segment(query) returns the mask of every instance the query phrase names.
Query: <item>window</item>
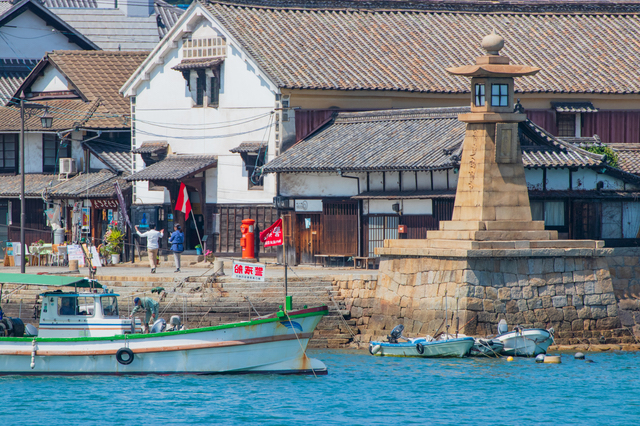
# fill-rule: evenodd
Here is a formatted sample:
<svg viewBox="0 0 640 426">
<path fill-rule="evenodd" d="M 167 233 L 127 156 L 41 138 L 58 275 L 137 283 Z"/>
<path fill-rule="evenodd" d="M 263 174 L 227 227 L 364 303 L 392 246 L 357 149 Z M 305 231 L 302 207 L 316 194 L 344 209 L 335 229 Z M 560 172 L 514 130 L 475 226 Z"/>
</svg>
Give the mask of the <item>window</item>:
<svg viewBox="0 0 640 426">
<path fill-rule="evenodd" d="M 576 114 L 557 114 L 557 120 L 558 136 L 572 137 L 576 136 Z"/>
<path fill-rule="evenodd" d="M 67 158 L 71 157 L 71 143 L 68 141 L 60 142 L 60 139 L 54 134 L 43 134 L 43 144 L 42 148 L 43 156 L 43 167 L 42 169 L 43 173 L 56 173 L 59 158 Z"/>
<path fill-rule="evenodd" d="M 203 106 L 204 102 L 204 98 L 206 89 L 206 85 L 205 70 L 197 70 L 196 93 L 196 106 Z"/>
<path fill-rule="evenodd" d="M 481 107 L 480 106 L 485 106 L 485 85 L 483 84 L 476 84 L 475 87 L 475 106 Z"/>
<path fill-rule="evenodd" d="M 267 156 L 266 149 L 260 149 L 258 153 L 247 153 L 244 159 L 246 169 L 248 173 L 248 189 L 260 190 L 264 188 L 264 177 L 262 173 L 262 166 L 264 166 L 266 157 Z"/>
<path fill-rule="evenodd" d="M 93 316 L 95 312 L 94 299 L 93 297 L 78 297 L 78 315 L 85 316 Z"/>
<path fill-rule="evenodd" d="M 0 134 L 0 173 L 18 173 L 17 161 L 18 155 L 17 156 L 18 134 Z"/>
<path fill-rule="evenodd" d="M 399 216 L 369 216 L 368 221 L 368 256 L 372 257 L 376 256 L 374 252 L 376 247 L 382 247 L 385 239 L 398 239 L 399 235 L 398 234 Z"/>
<path fill-rule="evenodd" d="M 101 298 L 101 302 L 103 311 L 103 317 L 113 316 L 118 317 L 119 313 L 118 312 L 117 298 L 114 296 L 106 296 Z"/>
<path fill-rule="evenodd" d="M 63 316 L 67 316 L 76 315 L 77 309 L 77 301 L 76 297 L 61 297 L 57 299 L 59 304 L 58 309 L 58 314 Z"/>
<path fill-rule="evenodd" d="M 183 59 L 196 58 L 205 58 L 226 57 L 226 40 L 221 37 L 214 37 L 212 38 L 201 38 L 184 40 L 183 45 Z"/>
<path fill-rule="evenodd" d="M 537 221 L 545 221 L 545 227 L 565 227 L 565 201 L 531 201 L 530 204 L 532 215 L 532 220 Z"/>
<path fill-rule="evenodd" d="M 492 93 L 491 91 L 492 99 L 492 106 L 500 107 L 509 106 L 508 93 L 508 84 L 492 84 Z"/>
<path fill-rule="evenodd" d="M 218 107 L 219 101 L 219 78 L 216 76 L 209 78 L 209 97 L 208 102 L 209 106 L 214 107 Z"/>
</svg>

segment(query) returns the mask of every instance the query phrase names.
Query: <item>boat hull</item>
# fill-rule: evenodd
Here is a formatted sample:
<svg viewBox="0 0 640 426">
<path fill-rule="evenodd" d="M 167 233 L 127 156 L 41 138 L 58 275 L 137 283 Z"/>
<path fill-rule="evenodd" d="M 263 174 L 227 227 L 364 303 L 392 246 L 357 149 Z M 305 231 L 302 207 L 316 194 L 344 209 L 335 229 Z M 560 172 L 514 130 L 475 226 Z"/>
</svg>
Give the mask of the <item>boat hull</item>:
<svg viewBox="0 0 640 426">
<path fill-rule="evenodd" d="M 540 329 L 525 329 L 521 331 L 512 331 L 493 338 L 503 343 L 504 347 L 501 352 L 504 355 L 533 357 L 541 354 L 545 354 L 548 348 L 553 341 L 553 336 L 548 330 Z"/>
<path fill-rule="evenodd" d="M 504 344 L 501 342 L 494 339 L 484 339 L 476 338 L 475 342 L 470 351 L 469 356 L 477 356 L 494 357 L 499 356 L 504 348 Z"/>
<path fill-rule="evenodd" d="M 320 361 L 306 357 L 305 351 L 313 332 L 328 308 L 322 307 L 288 313 L 291 319 L 274 317 L 243 323 L 230 324 L 214 327 L 165 333 L 95 338 L 54 338 L 50 339 L 12 338 L 0 338 L 0 375 L 68 375 L 91 374 L 205 374 L 240 373 L 327 374 L 326 366 Z M 117 355 L 120 348 L 127 348 L 134 354 L 131 364 L 119 363 Z"/>
<path fill-rule="evenodd" d="M 422 339 L 411 342 L 392 343 L 384 342 L 371 342 L 369 347 L 370 351 L 373 355 L 380 356 L 412 357 L 425 357 L 429 358 L 442 357 L 463 357 L 468 355 L 470 349 L 474 343 L 473 337 L 465 337 L 456 339 L 444 340 L 439 340 L 428 342 Z M 422 352 L 421 354 L 417 344 L 422 344 Z"/>
</svg>

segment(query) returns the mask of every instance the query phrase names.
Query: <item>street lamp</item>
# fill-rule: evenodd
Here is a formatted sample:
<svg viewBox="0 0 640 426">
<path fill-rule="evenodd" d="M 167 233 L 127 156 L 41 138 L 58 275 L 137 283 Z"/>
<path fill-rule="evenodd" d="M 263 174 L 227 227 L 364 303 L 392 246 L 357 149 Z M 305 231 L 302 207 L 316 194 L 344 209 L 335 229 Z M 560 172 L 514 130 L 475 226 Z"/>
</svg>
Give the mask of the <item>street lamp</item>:
<svg viewBox="0 0 640 426">
<path fill-rule="evenodd" d="M 25 108 L 29 108 L 30 106 L 25 106 L 25 101 L 23 97 L 20 98 L 20 120 L 21 124 L 20 139 L 20 161 L 21 183 L 20 201 L 21 205 L 20 225 L 21 263 L 21 273 L 25 274 L 26 255 L 25 234 L 26 214 L 25 191 L 25 144 L 24 139 L 25 113 L 29 118 L 33 115 L 29 112 L 25 112 Z M 53 123 L 53 116 L 48 112 L 48 108 L 45 106 L 45 111 L 41 118 L 41 124 L 42 128 L 51 128 Z M 41 109 L 40 105 L 30 107 L 36 109 Z"/>
</svg>

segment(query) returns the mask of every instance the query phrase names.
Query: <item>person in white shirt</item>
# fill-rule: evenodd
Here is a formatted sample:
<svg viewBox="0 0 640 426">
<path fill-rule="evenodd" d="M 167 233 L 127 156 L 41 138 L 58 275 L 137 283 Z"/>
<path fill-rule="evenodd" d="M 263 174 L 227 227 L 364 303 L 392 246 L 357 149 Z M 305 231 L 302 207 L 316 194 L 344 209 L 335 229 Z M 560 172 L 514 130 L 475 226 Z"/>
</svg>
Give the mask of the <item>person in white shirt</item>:
<svg viewBox="0 0 640 426">
<path fill-rule="evenodd" d="M 155 224 L 150 224 L 148 232 L 141 233 L 136 224 L 135 228 L 137 233 L 141 238 L 147 238 L 147 250 L 149 258 L 149 262 L 151 267 L 151 273 L 155 273 L 157 265 L 157 258 L 159 246 L 158 240 L 163 236 L 163 230 L 159 231 L 155 230 Z"/>
</svg>

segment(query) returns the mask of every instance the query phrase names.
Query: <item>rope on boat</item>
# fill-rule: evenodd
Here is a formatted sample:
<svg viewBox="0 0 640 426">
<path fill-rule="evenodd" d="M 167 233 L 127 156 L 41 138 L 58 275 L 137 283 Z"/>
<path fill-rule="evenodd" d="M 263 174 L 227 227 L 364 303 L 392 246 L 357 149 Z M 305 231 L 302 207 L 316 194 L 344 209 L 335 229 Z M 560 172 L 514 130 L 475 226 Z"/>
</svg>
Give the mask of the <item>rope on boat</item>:
<svg viewBox="0 0 640 426">
<path fill-rule="evenodd" d="M 349 332 L 351 334 L 352 338 L 355 338 L 355 335 L 350 327 L 344 318 L 344 317 L 340 312 L 339 306 L 333 297 L 330 290 L 329 289 L 328 294 L 330 298 L 334 304 L 336 310 L 339 314 L 339 316 Z"/>
<path fill-rule="evenodd" d="M 296 338 L 303 352 L 303 356 L 308 359 L 310 358 L 306 355 L 306 350 L 303 346 L 298 336 L 294 326 L 289 315 L 287 311 L 285 310 L 284 312 L 286 315 Z M 313 368 L 310 363 L 310 368 L 315 378 L 317 378 L 317 376 Z"/>
<path fill-rule="evenodd" d="M 249 303 L 251 306 L 251 307 L 258 317 L 260 317 L 261 316 L 255 308 L 253 304 L 249 298 L 250 297 L 244 296 L 243 296 Z"/>
</svg>

